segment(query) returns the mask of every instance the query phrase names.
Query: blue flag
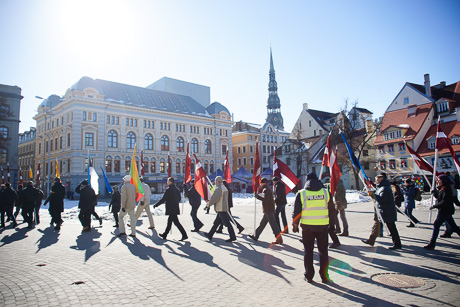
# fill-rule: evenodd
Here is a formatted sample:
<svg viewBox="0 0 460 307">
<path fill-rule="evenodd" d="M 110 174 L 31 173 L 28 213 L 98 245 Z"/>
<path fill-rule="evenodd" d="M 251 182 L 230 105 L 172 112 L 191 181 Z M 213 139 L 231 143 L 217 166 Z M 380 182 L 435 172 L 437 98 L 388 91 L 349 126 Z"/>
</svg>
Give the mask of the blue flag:
<svg viewBox="0 0 460 307">
<path fill-rule="evenodd" d="M 347 141 L 342 131 L 340 133 L 345 144 L 351 160 L 353 166 L 361 179 L 365 185 L 370 186 L 368 185 L 373 185 L 372 181 L 368 178 L 363 169 L 360 163 Z"/>
<path fill-rule="evenodd" d="M 87 170 L 88 182 L 91 187 L 91 178 L 90 173 L 91 161 L 89 151 L 88 149 L 88 161 Z"/>
<path fill-rule="evenodd" d="M 105 172 L 102 167 L 103 166 L 100 166 L 103 174 L 105 183 L 108 191 L 111 195 L 112 191 L 112 189 L 110 185 L 107 177 Z"/>
</svg>

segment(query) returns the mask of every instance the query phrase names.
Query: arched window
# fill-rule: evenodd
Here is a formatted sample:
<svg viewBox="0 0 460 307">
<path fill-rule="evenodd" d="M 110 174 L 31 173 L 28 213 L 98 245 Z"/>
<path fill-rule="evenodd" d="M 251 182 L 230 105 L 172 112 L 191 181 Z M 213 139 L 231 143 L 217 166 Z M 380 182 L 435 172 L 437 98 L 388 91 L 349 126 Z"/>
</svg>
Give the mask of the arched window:
<svg viewBox="0 0 460 307">
<path fill-rule="evenodd" d="M 133 132 L 129 132 L 127 135 L 127 148 L 130 149 L 134 149 L 136 141 L 136 137 L 134 133 Z"/>
<path fill-rule="evenodd" d="M 121 158 L 119 156 L 115 156 L 114 161 L 114 172 L 119 173 L 120 173 Z"/>
<path fill-rule="evenodd" d="M 210 145 L 212 145 L 210 140 L 208 139 L 206 140 L 205 141 L 205 153 L 207 154 L 211 154 L 212 152 L 212 148 L 211 150 L 212 146 Z"/>
<path fill-rule="evenodd" d="M 176 142 L 177 152 L 184 152 L 184 139 L 182 137 L 178 137 Z"/>
<path fill-rule="evenodd" d="M 145 137 L 145 144 L 144 146 L 145 150 L 153 150 L 153 136 L 150 134 L 146 134 Z"/>
<path fill-rule="evenodd" d="M 194 137 L 191 141 L 192 152 L 194 153 L 198 153 L 198 140 L 195 138 Z"/>
<path fill-rule="evenodd" d="M 107 173 L 111 173 L 112 171 L 112 158 L 111 156 L 107 156 L 105 162 L 106 171 Z"/>
<path fill-rule="evenodd" d="M 110 148 L 117 148 L 117 143 L 118 145 L 117 138 L 118 140 L 117 133 L 117 132 L 113 130 L 110 130 L 108 133 L 108 137 L 107 141 L 109 149 Z"/>
<path fill-rule="evenodd" d="M 162 136 L 161 141 L 161 151 L 169 151 L 169 139 L 166 135 Z"/>
<path fill-rule="evenodd" d="M 144 173 L 148 173 L 149 171 L 149 161 L 147 157 L 144 157 L 143 163 L 142 167 L 144 171 Z"/>
</svg>

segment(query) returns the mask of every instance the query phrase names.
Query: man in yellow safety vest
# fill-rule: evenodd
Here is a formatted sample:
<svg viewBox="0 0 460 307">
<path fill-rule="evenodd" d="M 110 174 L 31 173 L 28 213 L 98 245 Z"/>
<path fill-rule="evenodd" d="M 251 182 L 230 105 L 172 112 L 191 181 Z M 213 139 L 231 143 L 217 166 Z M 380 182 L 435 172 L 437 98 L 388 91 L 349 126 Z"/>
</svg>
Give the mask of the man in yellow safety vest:
<svg viewBox="0 0 460 307">
<path fill-rule="evenodd" d="M 293 218 L 293 232 L 299 232 L 299 221 L 302 229 L 302 240 L 305 252 L 304 259 L 304 263 L 305 271 L 304 276 L 306 281 L 312 283 L 315 272 L 313 266 L 313 252 L 315 240 L 316 239 L 319 252 L 320 264 L 320 275 L 323 283 L 328 283 L 330 280 L 328 274 L 328 239 L 329 217 L 330 212 L 334 212 L 334 204 L 331 196 L 328 191 L 318 179 L 315 173 L 308 173 L 305 188 L 298 192 L 295 200 Z"/>
</svg>

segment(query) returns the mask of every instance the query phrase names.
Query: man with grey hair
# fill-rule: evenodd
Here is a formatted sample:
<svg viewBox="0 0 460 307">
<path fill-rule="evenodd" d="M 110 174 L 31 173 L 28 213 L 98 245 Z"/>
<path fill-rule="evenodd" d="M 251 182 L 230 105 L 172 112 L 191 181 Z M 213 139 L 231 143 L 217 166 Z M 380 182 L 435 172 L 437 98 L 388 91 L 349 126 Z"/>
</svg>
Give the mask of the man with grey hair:
<svg viewBox="0 0 460 307">
<path fill-rule="evenodd" d="M 228 198 L 228 192 L 227 188 L 223 184 L 223 179 L 220 175 L 215 178 L 216 188 L 212 195 L 210 200 L 207 204 L 205 210 L 211 206 L 215 205 L 215 210 L 217 214 L 216 218 L 210 231 L 206 235 L 209 240 L 211 240 L 218 227 L 221 223 L 228 228 L 228 230 L 230 237 L 226 242 L 231 242 L 236 240 L 235 232 L 231 224 L 228 211 L 229 211 Z"/>
<path fill-rule="evenodd" d="M 144 195 L 140 200 L 139 204 L 136 211 L 135 217 L 135 221 L 134 224 L 138 220 L 143 211 L 145 210 L 149 220 L 149 225 L 150 225 L 148 229 L 154 229 L 154 221 L 152 215 L 150 211 L 150 199 L 151 193 L 150 186 L 145 183 L 143 177 L 141 177 L 140 179 L 144 191 Z M 133 223 L 133 221 L 130 222 Z"/>
<path fill-rule="evenodd" d="M 121 211 L 119 215 L 119 231 L 118 238 L 126 235 L 125 231 L 125 227 L 124 218 L 126 214 L 129 214 L 130 220 L 131 232 L 130 236 L 135 237 L 136 235 L 136 231 L 135 227 L 136 227 L 134 210 L 136 206 L 136 189 L 134 185 L 130 183 L 131 178 L 128 174 L 122 178 L 124 183 L 121 189 Z"/>
</svg>

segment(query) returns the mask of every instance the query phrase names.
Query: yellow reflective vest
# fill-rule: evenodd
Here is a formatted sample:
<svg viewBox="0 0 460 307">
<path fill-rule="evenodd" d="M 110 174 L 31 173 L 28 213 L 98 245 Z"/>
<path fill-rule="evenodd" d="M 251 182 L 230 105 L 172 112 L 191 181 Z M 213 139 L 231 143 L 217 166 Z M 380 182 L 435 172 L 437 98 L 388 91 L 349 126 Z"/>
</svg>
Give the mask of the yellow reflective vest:
<svg viewBox="0 0 460 307">
<path fill-rule="evenodd" d="M 301 220 L 301 224 L 310 225 L 329 225 L 328 207 L 329 195 L 328 191 L 325 189 L 321 189 L 318 191 L 311 191 L 303 189 L 299 191 L 301 197 L 302 207 Z"/>
</svg>

